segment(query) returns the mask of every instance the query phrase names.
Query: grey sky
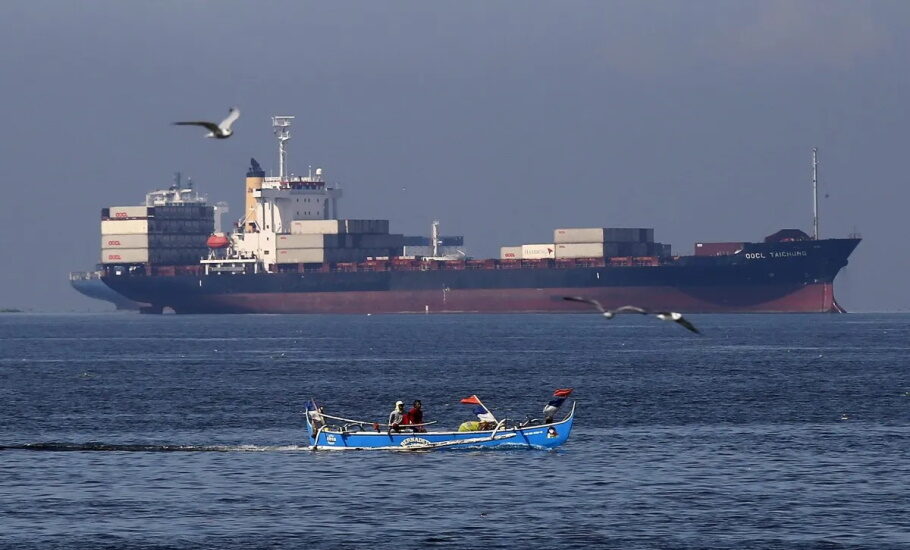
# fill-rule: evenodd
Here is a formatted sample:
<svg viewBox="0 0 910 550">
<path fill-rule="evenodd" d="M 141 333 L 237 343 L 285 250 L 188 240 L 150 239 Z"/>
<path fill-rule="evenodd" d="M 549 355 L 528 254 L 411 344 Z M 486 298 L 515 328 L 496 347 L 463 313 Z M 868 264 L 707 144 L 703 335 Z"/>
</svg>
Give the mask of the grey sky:
<svg viewBox="0 0 910 550">
<path fill-rule="evenodd" d="M 649 226 L 678 253 L 691 253 L 693 241 L 758 240 L 782 227 L 810 227 L 809 149 L 821 148 L 822 236 L 844 236 L 856 228 L 865 238 L 836 282 L 838 300 L 850 311 L 910 309 L 907 205 L 910 200 L 903 164 L 907 154 L 910 2 L 769 1 L 765 2 L 490 2 L 50 2 L 0 2 L 0 97 L 4 111 L 0 152 L 2 164 L 0 306 L 61 311 L 105 308 L 68 288 L 66 272 L 91 268 L 98 260 L 99 209 L 106 205 L 139 204 L 148 190 L 168 185 L 175 170 L 192 177 L 211 200 L 225 200 L 239 213 L 244 173 L 251 156 L 274 170 L 277 156 L 268 116 L 296 114 L 289 164 L 297 173 L 317 164 L 345 188 L 344 217 L 390 218 L 393 231 L 425 235 L 434 216 L 442 220 L 445 234 L 463 233 L 474 256 L 495 256 L 500 245 L 549 241 L 556 226 Z M 227 141 L 203 140 L 201 129 L 170 127 L 172 120 L 222 117 L 234 103 L 243 109 L 233 137 Z"/>
</svg>

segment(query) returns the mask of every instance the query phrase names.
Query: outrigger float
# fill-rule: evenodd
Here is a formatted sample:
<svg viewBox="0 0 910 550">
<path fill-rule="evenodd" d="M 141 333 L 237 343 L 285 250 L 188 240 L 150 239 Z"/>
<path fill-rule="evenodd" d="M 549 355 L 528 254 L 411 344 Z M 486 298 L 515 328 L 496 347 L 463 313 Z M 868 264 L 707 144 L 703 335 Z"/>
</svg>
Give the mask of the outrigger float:
<svg viewBox="0 0 910 550">
<path fill-rule="evenodd" d="M 505 448 L 553 449 L 567 442 L 573 425 L 576 405 L 574 401 L 569 411 L 562 420 L 553 422 L 552 418 L 572 390 L 562 389 L 555 392 L 554 397 L 544 409 L 544 420 L 532 419 L 510 424 L 509 419 L 496 420 L 475 395 L 460 401 L 465 404 L 475 404 L 474 412 L 482 422 L 475 423 L 486 429 L 450 431 L 430 431 L 425 428 L 436 423 L 392 425 L 345 418 L 327 414 L 311 400 L 307 405 L 306 418 L 309 444 L 312 450 L 368 450 L 423 451 L 443 449 Z"/>
</svg>

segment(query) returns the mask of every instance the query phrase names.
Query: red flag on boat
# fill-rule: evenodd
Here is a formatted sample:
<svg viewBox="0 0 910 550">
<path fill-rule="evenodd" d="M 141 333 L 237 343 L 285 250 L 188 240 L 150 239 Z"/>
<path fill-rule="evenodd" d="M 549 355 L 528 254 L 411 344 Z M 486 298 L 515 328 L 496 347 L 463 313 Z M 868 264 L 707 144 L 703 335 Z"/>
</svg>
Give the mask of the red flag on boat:
<svg viewBox="0 0 910 550">
<path fill-rule="evenodd" d="M 478 397 L 475 395 L 471 395 L 470 397 L 461 399 L 460 403 L 465 404 L 481 405 L 482 404 Z"/>
<path fill-rule="evenodd" d="M 573 388 L 564 388 L 560 389 L 555 390 L 553 395 L 556 397 L 567 397 L 573 392 Z"/>
</svg>

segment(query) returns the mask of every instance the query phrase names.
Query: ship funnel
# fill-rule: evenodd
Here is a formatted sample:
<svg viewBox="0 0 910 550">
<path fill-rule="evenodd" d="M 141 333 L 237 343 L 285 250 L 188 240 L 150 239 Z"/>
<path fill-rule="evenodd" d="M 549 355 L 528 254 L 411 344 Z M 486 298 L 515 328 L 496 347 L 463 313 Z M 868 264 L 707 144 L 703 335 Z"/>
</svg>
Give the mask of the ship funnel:
<svg viewBox="0 0 910 550">
<path fill-rule="evenodd" d="M 251 165 L 246 174 L 245 193 L 245 207 L 243 219 L 244 231 L 248 232 L 252 231 L 249 222 L 256 220 L 257 203 L 254 194 L 254 190 L 261 190 L 265 175 L 264 171 L 255 159 L 251 157 Z"/>
</svg>

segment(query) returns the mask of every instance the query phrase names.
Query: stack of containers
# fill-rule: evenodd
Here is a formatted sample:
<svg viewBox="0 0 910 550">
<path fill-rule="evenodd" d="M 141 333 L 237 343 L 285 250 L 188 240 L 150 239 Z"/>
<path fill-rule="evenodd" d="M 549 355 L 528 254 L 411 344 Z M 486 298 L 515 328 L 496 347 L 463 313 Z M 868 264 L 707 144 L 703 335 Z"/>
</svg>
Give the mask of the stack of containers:
<svg viewBox="0 0 910 550">
<path fill-rule="evenodd" d="M 669 255 L 669 246 L 653 242 L 654 228 L 561 228 L 554 231 L 555 258 L 591 258 L 624 256 L 635 257 Z"/>
<path fill-rule="evenodd" d="M 138 206 L 104 208 L 101 214 L 101 260 L 103 264 L 131 264 L 182 265 L 195 264 L 208 253 L 206 240 L 214 228 L 214 213 L 212 207 L 200 205 L 171 205 L 154 207 Z"/>
<path fill-rule="evenodd" d="M 402 234 L 388 234 L 389 220 L 344 220 L 298 220 L 291 222 L 291 233 L 276 235 L 276 262 L 280 264 L 359 262 L 371 257 L 386 257 L 401 256 L 404 238 Z"/>
</svg>

